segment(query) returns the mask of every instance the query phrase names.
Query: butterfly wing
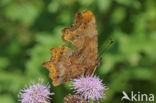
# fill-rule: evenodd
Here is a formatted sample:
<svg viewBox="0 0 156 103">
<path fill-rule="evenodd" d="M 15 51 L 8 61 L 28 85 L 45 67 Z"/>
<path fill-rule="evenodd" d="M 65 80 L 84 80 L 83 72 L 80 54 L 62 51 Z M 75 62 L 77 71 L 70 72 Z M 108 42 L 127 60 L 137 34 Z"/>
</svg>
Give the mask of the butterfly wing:
<svg viewBox="0 0 156 103">
<path fill-rule="evenodd" d="M 62 31 L 62 37 L 64 41 L 69 43 L 75 46 L 76 49 L 78 54 L 79 54 L 80 58 L 83 58 L 83 64 L 86 69 L 86 71 L 85 75 L 90 75 L 94 72 L 96 67 L 100 64 L 100 60 L 97 59 L 98 49 L 98 35 L 96 25 L 96 21 L 94 16 L 92 12 L 88 10 L 85 11 L 81 13 L 77 13 L 76 16 L 76 23 L 71 26 L 72 27 L 66 28 Z"/>
<path fill-rule="evenodd" d="M 81 58 L 79 58 L 79 56 L 75 54 L 73 50 L 65 46 L 61 46 L 60 48 L 52 48 L 51 50 L 51 54 L 52 56 L 50 60 L 44 63 L 43 62 L 43 66 L 47 67 L 50 72 L 49 75 L 50 78 L 53 79 L 53 85 L 56 86 L 64 82 L 70 81 L 72 79 L 82 75 L 84 72 L 84 67 L 83 67 Z"/>
</svg>

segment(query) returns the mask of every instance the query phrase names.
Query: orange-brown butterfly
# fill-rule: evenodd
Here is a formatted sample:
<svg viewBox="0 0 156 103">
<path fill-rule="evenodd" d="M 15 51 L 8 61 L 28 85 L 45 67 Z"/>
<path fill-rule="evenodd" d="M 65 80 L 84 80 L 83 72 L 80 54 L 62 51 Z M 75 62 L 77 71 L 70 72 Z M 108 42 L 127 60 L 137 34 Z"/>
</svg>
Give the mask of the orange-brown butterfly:
<svg viewBox="0 0 156 103">
<path fill-rule="evenodd" d="M 51 51 L 51 56 L 52 56 L 49 61 L 43 63 L 43 66 L 47 67 L 50 72 L 49 76 L 53 81 L 53 85 L 56 86 L 60 84 L 71 80 L 80 76 L 84 76 L 91 75 L 93 74 L 96 68 L 100 63 L 100 59 L 97 58 L 98 50 L 98 35 L 96 25 L 96 21 L 94 15 L 91 11 L 87 10 L 84 11 L 76 14 L 76 23 L 71 26 L 62 30 L 62 37 L 63 41 L 67 42 L 71 44 L 76 48 L 76 52 L 74 51 L 70 48 L 66 46 L 61 46 L 58 48 L 52 48 Z"/>
</svg>

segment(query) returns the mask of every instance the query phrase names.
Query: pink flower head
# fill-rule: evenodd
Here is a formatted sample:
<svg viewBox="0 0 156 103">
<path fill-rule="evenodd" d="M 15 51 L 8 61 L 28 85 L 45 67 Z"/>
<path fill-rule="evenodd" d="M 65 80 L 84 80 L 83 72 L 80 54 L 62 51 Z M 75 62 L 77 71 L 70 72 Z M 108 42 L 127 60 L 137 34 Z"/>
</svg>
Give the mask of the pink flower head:
<svg viewBox="0 0 156 103">
<path fill-rule="evenodd" d="M 94 100 L 92 101 L 98 100 L 104 98 L 104 91 L 108 89 L 103 85 L 101 80 L 97 77 L 96 76 L 92 77 L 90 76 L 86 76 L 88 77 L 81 77 L 77 79 L 74 79 L 73 85 L 74 87 L 74 91 L 75 89 L 76 94 L 78 94 L 84 97 L 85 100 Z"/>
<path fill-rule="evenodd" d="M 50 97 L 48 96 L 54 95 L 54 93 L 50 93 L 50 85 L 48 84 L 44 85 L 46 84 L 43 84 L 43 80 L 38 80 L 40 81 L 39 83 L 35 83 L 34 81 L 31 83 L 33 84 L 28 87 L 27 86 L 23 89 L 20 91 L 19 96 L 21 103 L 49 103 L 49 101 Z"/>
<path fill-rule="evenodd" d="M 69 95 L 71 94 L 67 95 L 64 99 L 64 103 L 89 103 L 85 100 L 84 99 L 84 98 L 78 95 Z"/>
</svg>

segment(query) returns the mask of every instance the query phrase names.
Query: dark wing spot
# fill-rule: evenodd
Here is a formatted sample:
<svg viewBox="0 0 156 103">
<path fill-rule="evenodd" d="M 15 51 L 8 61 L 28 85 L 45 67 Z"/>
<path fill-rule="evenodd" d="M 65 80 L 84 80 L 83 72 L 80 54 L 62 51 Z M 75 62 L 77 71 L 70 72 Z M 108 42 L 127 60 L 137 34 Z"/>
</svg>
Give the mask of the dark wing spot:
<svg viewBox="0 0 156 103">
<path fill-rule="evenodd" d="M 79 37 L 79 35 L 76 35 L 76 37 Z"/>
<path fill-rule="evenodd" d="M 82 24 L 81 21 L 80 22 L 70 28 L 71 33 L 72 32 L 79 28 L 81 25 Z"/>
<path fill-rule="evenodd" d="M 64 52 L 60 52 L 61 56 L 63 53 Z"/>
<path fill-rule="evenodd" d="M 60 76 L 57 76 L 57 80 L 59 77 Z"/>
<path fill-rule="evenodd" d="M 85 29 L 86 29 L 85 25 L 84 28 Z"/>
</svg>

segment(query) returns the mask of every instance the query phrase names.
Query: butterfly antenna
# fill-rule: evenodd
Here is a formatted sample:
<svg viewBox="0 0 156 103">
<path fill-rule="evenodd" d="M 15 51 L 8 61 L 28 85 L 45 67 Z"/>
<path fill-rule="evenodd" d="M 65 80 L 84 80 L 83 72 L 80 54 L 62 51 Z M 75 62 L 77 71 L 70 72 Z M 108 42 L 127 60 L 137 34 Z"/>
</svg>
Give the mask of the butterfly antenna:
<svg viewBox="0 0 156 103">
<path fill-rule="evenodd" d="M 103 47 L 101 51 L 100 49 L 101 52 L 99 54 L 99 58 L 101 58 L 102 54 L 107 50 L 108 50 L 109 47 L 113 44 L 114 40 L 112 38 L 110 39 L 105 43 L 104 44 L 104 49 Z"/>
</svg>

